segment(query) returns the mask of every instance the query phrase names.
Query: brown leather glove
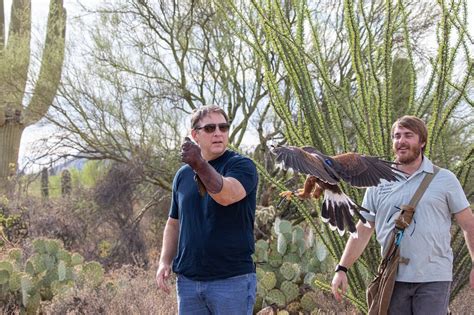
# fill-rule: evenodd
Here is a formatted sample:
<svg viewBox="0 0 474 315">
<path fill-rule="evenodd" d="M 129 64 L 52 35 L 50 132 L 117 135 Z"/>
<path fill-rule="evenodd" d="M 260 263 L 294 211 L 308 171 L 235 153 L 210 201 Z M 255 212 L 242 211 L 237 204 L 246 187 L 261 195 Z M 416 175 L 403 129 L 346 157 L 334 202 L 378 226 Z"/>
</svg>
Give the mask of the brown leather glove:
<svg viewBox="0 0 474 315">
<path fill-rule="evenodd" d="M 222 190 L 223 184 L 223 179 L 221 175 L 206 161 L 202 158 L 201 151 L 200 147 L 193 142 L 189 137 L 186 137 L 184 142 L 181 147 L 181 160 L 191 166 L 191 167 L 195 172 L 197 176 L 195 178 L 198 184 L 198 188 L 201 195 L 205 195 L 204 194 L 206 190 L 210 193 L 214 194 L 218 193 Z M 200 185 L 200 184 L 204 186 L 204 190 Z"/>
</svg>

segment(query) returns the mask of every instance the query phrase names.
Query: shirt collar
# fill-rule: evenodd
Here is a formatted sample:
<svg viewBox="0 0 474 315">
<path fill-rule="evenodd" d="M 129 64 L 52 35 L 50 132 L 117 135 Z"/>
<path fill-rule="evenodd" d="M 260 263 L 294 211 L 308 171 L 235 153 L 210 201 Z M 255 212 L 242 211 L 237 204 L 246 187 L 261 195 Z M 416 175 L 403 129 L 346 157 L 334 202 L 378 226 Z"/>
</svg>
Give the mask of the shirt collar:
<svg viewBox="0 0 474 315">
<path fill-rule="evenodd" d="M 422 157 L 423 159 L 421 164 L 418 170 L 415 171 L 410 177 L 411 177 L 419 173 L 425 172 L 426 173 L 434 173 L 433 163 L 424 155 Z"/>
</svg>

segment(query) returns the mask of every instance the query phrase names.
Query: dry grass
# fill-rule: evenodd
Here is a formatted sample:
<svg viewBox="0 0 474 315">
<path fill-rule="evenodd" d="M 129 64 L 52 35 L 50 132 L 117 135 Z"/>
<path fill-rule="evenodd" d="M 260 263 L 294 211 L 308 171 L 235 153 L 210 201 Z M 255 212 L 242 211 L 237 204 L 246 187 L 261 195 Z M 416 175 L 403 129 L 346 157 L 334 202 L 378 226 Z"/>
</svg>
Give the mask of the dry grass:
<svg viewBox="0 0 474 315">
<path fill-rule="evenodd" d="M 43 308 L 46 314 L 115 314 L 119 315 L 140 314 L 177 314 L 176 295 L 174 290 L 168 295 L 158 290 L 155 281 L 155 270 L 151 269 L 147 271 L 133 266 L 124 266 L 110 273 L 104 283 L 99 289 L 93 290 L 89 289 L 72 291 L 61 296 L 55 297 L 51 303 Z"/>
<path fill-rule="evenodd" d="M 449 307 L 452 314 L 461 315 L 470 315 L 474 314 L 474 290 L 469 288 L 469 286 L 466 286 L 460 291 L 456 297 L 452 302 Z"/>
</svg>

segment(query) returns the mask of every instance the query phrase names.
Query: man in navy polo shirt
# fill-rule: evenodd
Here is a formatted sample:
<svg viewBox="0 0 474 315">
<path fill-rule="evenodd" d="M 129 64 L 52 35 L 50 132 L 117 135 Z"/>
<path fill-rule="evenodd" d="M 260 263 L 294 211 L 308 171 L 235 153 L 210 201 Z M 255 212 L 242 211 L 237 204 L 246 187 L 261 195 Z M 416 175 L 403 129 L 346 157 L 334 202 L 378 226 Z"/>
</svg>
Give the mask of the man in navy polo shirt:
<svg viewBox="0 0 474 315">
<path fill-rule="evenodd" d="M 183 143 L 181 157 L 185 165 L 179 169 L 174 178 L 171 204 L 169 216 L 164 232 L 163 243 L 159 265 L 156 276 L 158 287 L 168 293 L 169 289 L 168 279 L 172 270 L 177 274 L 178 314 L 252 314 L 256 291 L 256 281 L 255 268 L 251 256 L 254 251 L 253 229 L 256 203 L 256 192 L 258 180 L 256 168 L 252 160 L 227 149 L 229 133 L 229 122 L 226 113 L 218 106 L 203 106 L 193 113 L 191 119 L 191 135 L 194 141 L 188 139 Z"/>
</svg>

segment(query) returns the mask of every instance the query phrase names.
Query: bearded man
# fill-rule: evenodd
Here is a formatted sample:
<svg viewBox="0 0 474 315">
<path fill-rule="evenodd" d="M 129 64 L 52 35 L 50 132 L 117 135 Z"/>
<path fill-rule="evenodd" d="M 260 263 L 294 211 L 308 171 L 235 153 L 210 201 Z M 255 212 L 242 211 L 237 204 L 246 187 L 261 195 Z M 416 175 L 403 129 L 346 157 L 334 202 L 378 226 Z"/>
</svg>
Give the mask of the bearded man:
<svg viewBox="0 0 474 315">
<path fill-rule="evenodd" d="M 450 170 L 440 168 L 417 205 L 412 223 L 405 229 L 400 245 L 400 256 L 404 258 L 398 266 L 395 285 L 390 302 L 389 314 L 447 314 L 452 277 L 453 255 L 450 245 L 451 238 L 450 229 L 452 215 L 463 231 L 467 247 L 474 262 L 474 217 L 468 201 L 458 180 Z M 340 301 L 348 286 L 347 271 L 360 256 L 367 245 L 374 230 L 382 250 L 388 246 L 388 240 L 394 226 L 402 205 L 407 205 L 426 174 L 434 172 L 434 165 L 424 154 L 428 136 L 426 125 L 421 119 L 413 116 L 403 116 L 394 123 L 391 131 L 392 141 L 398 169 L 403 172 L 399 181 L 383 182 L 378 186 L 367 189 L 362 206 L 371 211 L 362 213 L 371 226 L 365 227 L 360 221 L 357 225 L 358 239 L 349 238 L 335 273 L 332 283 L 332 293 Z M 474 270 L 471 266 L 470 279 L 470 287 L 474 290 Z"/>
</svg>

